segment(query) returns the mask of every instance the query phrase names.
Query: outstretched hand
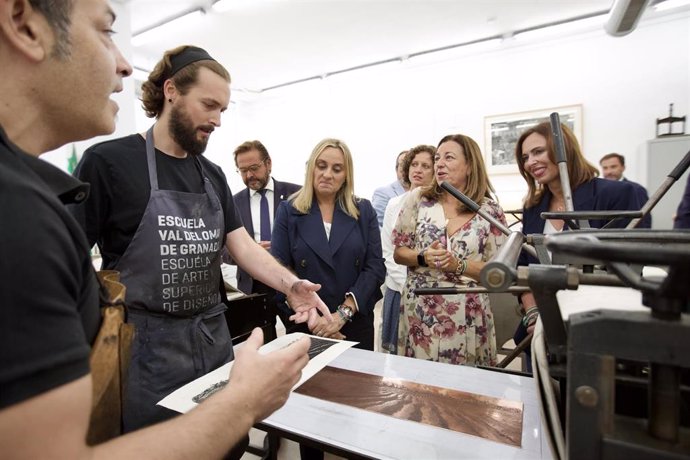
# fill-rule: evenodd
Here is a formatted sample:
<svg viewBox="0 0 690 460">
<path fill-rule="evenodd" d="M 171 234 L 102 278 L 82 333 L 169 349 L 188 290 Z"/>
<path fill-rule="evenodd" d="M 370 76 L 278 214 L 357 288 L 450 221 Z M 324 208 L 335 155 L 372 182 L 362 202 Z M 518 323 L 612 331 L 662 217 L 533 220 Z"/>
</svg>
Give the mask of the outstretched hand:
<svg viewBox="0 0 690 460">
<path fill-rule="evenodd" d="M 241 393 L 247 409 L 253 411 L 255 423 L 262 420 L 284 405 L 292 388 L 300 380 L 302 370 L 308 362 L 307 352 L 310 345 L 310 339 L 305 337 L 285 348 L 266 354 L 260 354 L 258 350 L 263 343 L 263 331 L 259 328 L 255 328 L 250 336 L 236 354 L 236 358 L 230 374 L 228 389 L 236 394 Z"/>
<path fill-rule="evenodd" d="M 313 321 L 313 314 L 318 315 L 316 308 L 322 313 L 324 318 L 328 321 L 334 321 L 328 308 L 316 293 L 322 285 L 313 283 L 307 280 L 298 280 L 292 284 L 288 292 L 286 292 L 287 302 L 290 307 L 296 314 L 289 318 L 296 323 L 301 323 L 307 321 Z"/>
</svg>

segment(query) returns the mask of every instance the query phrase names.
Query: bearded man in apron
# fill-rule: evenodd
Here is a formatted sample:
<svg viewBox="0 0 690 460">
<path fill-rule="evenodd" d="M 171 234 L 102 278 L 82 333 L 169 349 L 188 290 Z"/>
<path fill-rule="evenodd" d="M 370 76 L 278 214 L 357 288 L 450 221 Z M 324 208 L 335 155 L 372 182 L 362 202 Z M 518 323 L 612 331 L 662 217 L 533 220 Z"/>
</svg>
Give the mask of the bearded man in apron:
<svg viewBox="0 0 690 460">
<path fill-rule="evenodd" d="M 226 308 L 221 299 L 220 256 L 224 243 L 235 261 L 256 278 L 275 289 L 285 292 L 302 321 L 316 313 L 315 308 L 328 312 L 316 293 L 320 286 L 298 279 L 279 264 L 247 234 L 233 204 L 232 195 L 222 170 L 202 156 L 211 132 L 221 124 L 220 117 L 230 100 L 230 77 L 226 69 L 201 48 L 182 46 L 166 52 L 142 87 L 142 102 L 147 115 L 158 120 L 146 133 L 133 135 L 95 145 L 87 150 L 75 173 L 83 181 L 91 184 L 91 195 L 85 204 L 75 210 L 75 216 L 83 225 L 90 244 L 98 243 L 103 259 L 103 268 L 118 270 L 127 289 L 126 297 L 128 320 L 136 329 L 124 400 L 124 431 L 129 432 L 171 417 L 177 414 L 155 404 L 171 391 L 233 359 L 232 344 L 223 312 Z"/>
</svg>

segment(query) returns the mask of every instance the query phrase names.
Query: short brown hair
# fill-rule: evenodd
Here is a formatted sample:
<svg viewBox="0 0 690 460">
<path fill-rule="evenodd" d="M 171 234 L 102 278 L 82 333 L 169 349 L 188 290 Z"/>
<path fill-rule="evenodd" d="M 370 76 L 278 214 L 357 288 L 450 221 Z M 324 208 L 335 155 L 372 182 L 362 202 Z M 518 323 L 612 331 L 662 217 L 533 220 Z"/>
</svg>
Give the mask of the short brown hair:
<svg viewBox="0 0 690 460">
<path fill-rule="evenodd" d="M 600 165 L 603 161 L 614 158 L 617 158 L 622 166 L 625 166 L 625 158 L 623 155 L 616 153 L 610 153 L 606 155 L 605 155 L 599 160 Z"/>
<path fill-rule="evenodd" d="M 150 118 L 159 117 L 162 112 L 164 105 L 165 97 L 163 89 L 165 81 L 171 79 L 176 88 L 182 95 L 186 94 L 189 90 L 197 81 L 199 69 L 203 67 L 207 68 L 223 78 L 230 84 L 231 79 L 229 73 L 221 64 L 214 60 L 202 60 L 193 62 L 171 75 L 172 64 L 171 63 L 171 57 L 178 55 L 191 45 L 183 45 L 170 50 L 166 51 L 163 57 L 156 65 L 146 81 L 142 84 L 142 105 L 146 114 Z"/>
<path fill-rule="evenodd" d="M 45 17 L 56 35 L 56 42 L 54 46 L 53 51 L 56 57 L 61 58 L 69 56 L 70 52 L 71 41 L 69 35 L 69 30 L 71 23 L 71 16 L 74 4 L 73 0 L 52 1 L 50 0 L 30 0 L 31 6 Z"/>
<path fill-rule="evenodd" d="M 263 161 L 271 157 L 270 156 L 266 148 L 260 141 L 257 140 L 247 141 L 239 145 L 233 152 L 235 164 L 237 165 L 237 156 L 240 154 L 245 153 L 252 150 L 256 150 L 260 152 L 262 161 Z"/>
<path fill-rule="evenodd" d="M 546 138 L 549 158 L 556 165 L 555 148 L 550 122 L 543 122 L 522 133 L 516 145 L 515 156 L 520 173 L 527 183 L 528 187 L 528 192 L 525 202 L 525 207 L 529 208 L 539 203 L 545 190 L 544 186 L 540 184 L 526 171 L 522 155 L 522 147 L 527 137 L 536 133 Z M 566 124 L 561 124 L 565 149 L 567 167 L 571 190 L 599 175 L 597 168 L 590 164 L 583 155 L 576 137 Z"/>
</svg>

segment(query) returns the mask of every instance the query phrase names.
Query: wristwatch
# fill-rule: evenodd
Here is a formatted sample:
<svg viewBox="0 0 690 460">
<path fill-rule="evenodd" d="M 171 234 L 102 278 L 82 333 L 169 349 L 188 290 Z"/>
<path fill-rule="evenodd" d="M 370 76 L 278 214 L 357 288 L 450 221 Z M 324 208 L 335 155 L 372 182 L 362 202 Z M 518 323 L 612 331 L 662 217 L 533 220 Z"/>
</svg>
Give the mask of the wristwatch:
<svg viewBox="0 0 690 460">
<path fill-rule="evenodd" d="M 422 267 L 426 267 L 428 266 L 424 258 L 425 250 L 421 250 L 417 255 L 417 260 L 418 266 Z"/>
<path fill-rule="evenodd" d="M 342 318 L 346 321 L 352 321 L 352 318 L 354 314 L 352 308 L 344 304 L 342 304 L 338 306 L 337 311 Z"/>
</svg>

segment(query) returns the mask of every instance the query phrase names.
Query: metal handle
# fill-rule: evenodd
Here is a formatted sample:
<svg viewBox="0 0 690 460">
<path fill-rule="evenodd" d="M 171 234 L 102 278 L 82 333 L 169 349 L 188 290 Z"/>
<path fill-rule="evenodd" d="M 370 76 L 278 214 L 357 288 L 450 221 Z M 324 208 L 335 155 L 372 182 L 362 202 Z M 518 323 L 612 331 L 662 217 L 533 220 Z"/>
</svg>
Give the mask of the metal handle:
<svg viewBox="0 0 690 460">
<path fill-rule="evenodd" d="M 503 233 L 509 237 L 512 233 L 510 229 L 492 216 L 480 208 L 478 204 L 451 185 L 445 181 L 438 185 L 450 194 L 463 203 L 466 207 L 479 215 L 497 228 Z M 523 249 L 528 253 L 537 259 L 536 251 L 531 245 L 523 244 Z"/>
<path fill-rule="evenodd" d="M 560 121 L 560 115 L 556 112 L 552 112 L 550 116 L 551 129 L 556 151 L 555 154 L 559 170 L 560 179 L 565 205 L 566 211 L 574 211 L 574 208 L 572 194 L 567 167 L 567 158 L 565 150 L 565 146 L 562 129 Z M 581 222 L 580 226 L 582 229 L 583 225 Z"/>
<path fill-rule="evenodd" d="M 684 157 L 668 176 L 673 178 L 677 181 L 684 173 L 690 165 L 690 151 L 688 151 Z"/>
<path fill-rule="evenodd" d="M 517 275 L 516 267 L 522 246 L 525 241 L 525 237 L 522 233 L 514 232 L 509 237 L 506 243 L 501 247 L 499 251 L 482 269 L 480 273 L 481 284 L 486 287 L 489 291 L 503 291 L 515 282 Z"/>
</svg>

